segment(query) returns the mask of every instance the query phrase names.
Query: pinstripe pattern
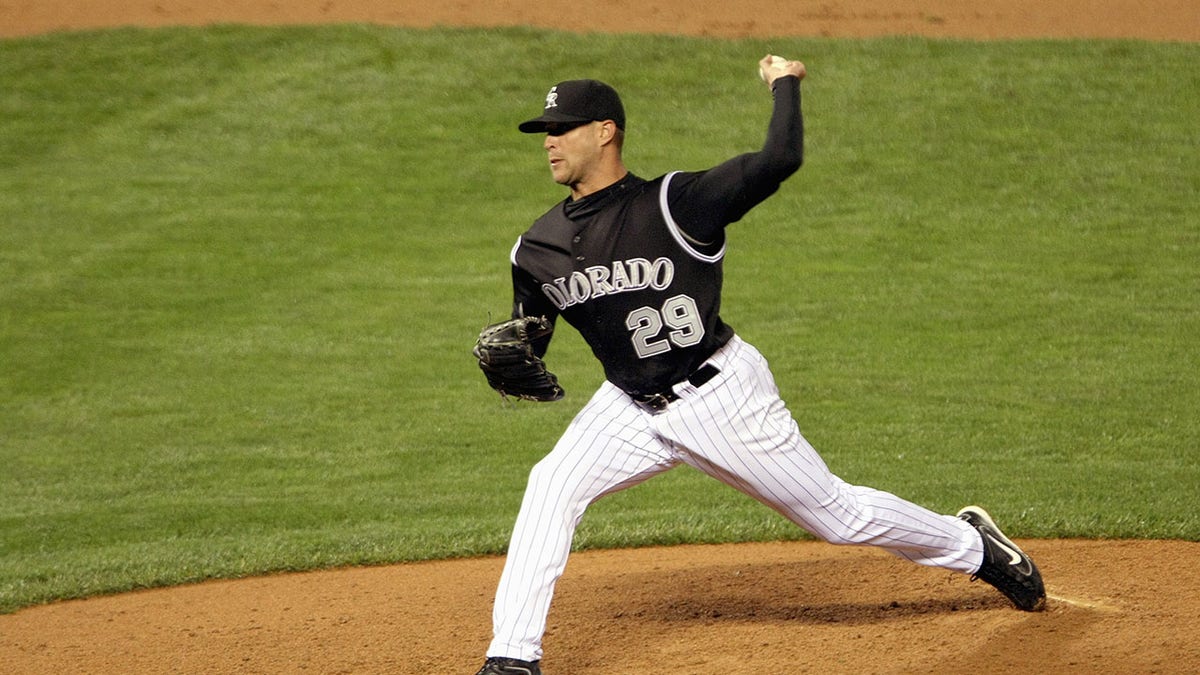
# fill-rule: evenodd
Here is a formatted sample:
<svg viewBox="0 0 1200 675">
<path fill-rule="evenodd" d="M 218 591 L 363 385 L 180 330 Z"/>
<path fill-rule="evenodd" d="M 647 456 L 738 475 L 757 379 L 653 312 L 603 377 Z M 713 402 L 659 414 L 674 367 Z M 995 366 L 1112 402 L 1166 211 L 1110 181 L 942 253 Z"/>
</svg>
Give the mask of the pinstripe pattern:
<svg viewBox="0 0 1200 675">
<path fill-rule="evenodd" d="M 607 494 L 631 487 L 684 462 L 766 504 L 802 528 L 831 543 L 875 545 L 916 563 L 970 573 L 978 569 L 983 557 L 982 542 L 973 527 L 956 517 L 937 514 L 886 492 L 849 484 L 832 474 L 802 434 L 780 397 L 767 363 L 754 347 L 735 337 L 709 360 L 722 372 L 699 389 L 685 382 L 675 387 L 680 399 L 656 416 L 642 410 L 614 385 L 605 382 L 572 422 L 553 450 L 533 468 L 514 530 L 494 606 L 494 638 L 487 654 L 529 660 L 541 659 L 541 640 L 555 584 L 564 570 L 576 526 L 588 505 Z"/>
</svg>

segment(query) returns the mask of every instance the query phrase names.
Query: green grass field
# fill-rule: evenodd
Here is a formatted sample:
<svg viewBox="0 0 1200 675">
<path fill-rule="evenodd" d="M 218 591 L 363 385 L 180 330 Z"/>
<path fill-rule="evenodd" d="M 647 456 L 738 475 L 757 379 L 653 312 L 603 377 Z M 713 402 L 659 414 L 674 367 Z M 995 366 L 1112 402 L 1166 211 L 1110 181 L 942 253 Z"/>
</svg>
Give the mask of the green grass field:
<svg viewBox="0 0 1200 675">
<path fill-rule="evenodd" d="M 970 501 L 986 505 L 1016 537 L 1200 538 L 1200 351 L 1200 74 L 1198 45 L 1127 42 L 963 42 L 916 39 L 727 41 L 501 31 L 425 31 L 344 27 L 125 30 L 0 40 L 0 612 L 61 598 L 273 571 L 501 553 L 529 468 L 550 446 L 602 377 L 577 334 L 561 330 L 548 360 L 569 392 L 562 403 L 505 405 L 486 386 L 469 352 L 479 328 L 509 311 L 508 250 L 517 235 L 564 192 L 549 179 L 538 138 L 515 133 L 515 123 L 536 114 L 548 85 L 570 77 L 599 76 L 621 90 L 631 119 L 625 160 L 640 175 L 706 167 L 761 144 L 771 103 L 754 66 L 767 50 L 806 60 L 807 166 L 730 232 L 725 318 L 768 356 L 800 426 L 838 474 L 949 512 Z M 593 506 L 576 540 L 580 547 L 800 538 L 804 535 L 764 507 L 686 468 Z"/>
</svg>

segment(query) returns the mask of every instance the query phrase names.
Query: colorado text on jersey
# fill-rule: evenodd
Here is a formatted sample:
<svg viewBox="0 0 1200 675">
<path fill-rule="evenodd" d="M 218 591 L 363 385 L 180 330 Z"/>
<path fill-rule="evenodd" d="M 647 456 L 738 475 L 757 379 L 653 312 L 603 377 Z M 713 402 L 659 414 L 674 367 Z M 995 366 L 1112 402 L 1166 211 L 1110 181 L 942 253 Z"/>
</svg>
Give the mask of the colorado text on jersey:
<svg viewBox="0 0 1200 675">
<path fill-rule="evenodd" d="M 615 260 L 610 267 L 597 265 L 575 272 L 569 277 L 561 277 L 542 285 L 542 290 L 548 298 L 559 310 L 597 298 L 615 294 L 649 288 L 660 291 L 669 287 L 674 277 L 674 264 L 669 258 L 661 257 L 652 262 L 644 258 L 632 258 L 624 261 Z"/>
</svg>

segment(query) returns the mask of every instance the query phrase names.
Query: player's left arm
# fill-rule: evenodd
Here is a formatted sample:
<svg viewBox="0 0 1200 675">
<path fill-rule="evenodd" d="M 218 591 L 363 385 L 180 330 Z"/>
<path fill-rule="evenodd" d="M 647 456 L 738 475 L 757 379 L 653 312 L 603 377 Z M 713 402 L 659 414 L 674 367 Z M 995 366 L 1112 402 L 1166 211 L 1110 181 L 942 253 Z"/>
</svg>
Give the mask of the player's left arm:
<svg viewBox="0 0 1200 675">
<path fill-rule="evenodd" d="M 696 242 L 713 242 L 719 239 L 725 226 L 740 219 L 746 212 L 778 190 L 781 183 L 798 170 L 803 162 L 803 119 L 801 109 L 800 81 L 806 72 L 803 63 L 796 61 L 763 65 L 775 101 L 763 148 L 757 152 L 743 154 L 701 173 L 687 174 L 672 183 L 669 197 L 672 214 L 683 230 Z M 761 63 L 768 64 L 770 56 Z"/>
<path fill-rule="evenodd" d="M 542 291 L 539 283 L 531 274 L 517 265 L 512 265 L 513 301 L 511 318 L 528 317 L 545 317 L 553 329 L 559 312 Z M 534 340 L 532 344 L 534 353 L 540 358 L 545 356 L 553 333 L 549 333 Z"/>
</svg>

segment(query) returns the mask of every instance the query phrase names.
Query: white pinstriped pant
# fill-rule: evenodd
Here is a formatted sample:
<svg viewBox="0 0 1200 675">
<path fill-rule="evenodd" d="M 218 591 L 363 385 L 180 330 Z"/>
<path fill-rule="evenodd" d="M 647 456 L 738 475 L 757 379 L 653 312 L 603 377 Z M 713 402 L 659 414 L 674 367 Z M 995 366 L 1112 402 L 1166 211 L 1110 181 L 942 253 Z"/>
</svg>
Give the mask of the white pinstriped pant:
<svg viewBox="0 0 1200 675">
<path fill-rule="evenodd" d="M 657 415 L 642 410 L 612 383 L 605 382 L 571 423 L 552 451 L 532 469 L 511 539 L 493 610 L 494 636 L 487 655 L 533 660 L 542 658 L 541 642 L 555 585 L 565 568 L 574 532 L 588 505 L 600 497 L 636 485 L 683 462 L 766 504 L 805 530 L 831 543 L 876 545 L 912 562 L 973 574 L 982 563 L 982 542 L 974 528 L 956 517 L 938 514 L 883 491 L 847 484 L 828 470 L 823 460 L 803 437 L 782 400 L 766 361 L 753 346 L 735 337 L 709 360 L 721 373 L 699 388 L 685 382 L 675 387 L 680 399 Z"/>
</svg>

